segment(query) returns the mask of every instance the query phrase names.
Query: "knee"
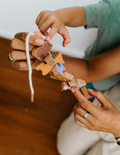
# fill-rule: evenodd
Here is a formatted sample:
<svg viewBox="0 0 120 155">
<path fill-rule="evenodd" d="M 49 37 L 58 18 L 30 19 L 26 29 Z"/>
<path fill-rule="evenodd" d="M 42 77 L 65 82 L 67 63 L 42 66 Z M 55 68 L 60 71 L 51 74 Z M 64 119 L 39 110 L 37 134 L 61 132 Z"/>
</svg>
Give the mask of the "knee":
<svg viewBox="0 0 120 155">
<path fill-rule="evenodd" d="M 64 137 L 64 135 L 62 135 L 60 130 L 59 129 L 57 136 L 57 147 L 56 145 L 58 153 L 61 155 L 70 155 L 69 151 L 68 153 L 68 147 L 67 149 L 66 143 L 67 143 Z"/>
<path fill-rule="evenodd" d="M 72 152 L 74 152 L 73 145 L 72 141 L 71 140 L 70 135 L 64 130 L 63 129 L 62 127 L 61 127 L 58 132 L 57 135 L 57 147 L 56 145 L 58 153 L 61 155 L 76 155 Z"/>
<path fill-rule="evenodd" d="M 60 155 L 75 155 L 75 154 L 71 152 L 74 152 L 73 145 L 74 141 L 73 143 L 72 139 L 74 135 L 74 131 L 73 130 L 74 124 L 76 125 L 74 122 L 73 113 L 72 115 L 62 122 L 62 123 L 59 130 L 58 129 L 57 138 L 57 149 Z"/>
</svg>

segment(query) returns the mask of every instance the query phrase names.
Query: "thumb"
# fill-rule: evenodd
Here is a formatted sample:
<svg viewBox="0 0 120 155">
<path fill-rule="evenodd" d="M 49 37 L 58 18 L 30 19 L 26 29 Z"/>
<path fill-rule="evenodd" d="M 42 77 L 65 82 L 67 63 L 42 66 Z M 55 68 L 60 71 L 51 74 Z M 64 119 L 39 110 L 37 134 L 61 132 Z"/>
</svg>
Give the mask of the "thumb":
<svg viewBox="0 0 120 155">
<path fill-rule="evenodd" d="M 99 91 L 95 91 L 90 89 L 88 89 L 89 94 L 96 98 L 102 105 L 105 109 L 105 107 L 110 107 L 112 103 L 105 97 L 103 93 Z"/>
</svg>

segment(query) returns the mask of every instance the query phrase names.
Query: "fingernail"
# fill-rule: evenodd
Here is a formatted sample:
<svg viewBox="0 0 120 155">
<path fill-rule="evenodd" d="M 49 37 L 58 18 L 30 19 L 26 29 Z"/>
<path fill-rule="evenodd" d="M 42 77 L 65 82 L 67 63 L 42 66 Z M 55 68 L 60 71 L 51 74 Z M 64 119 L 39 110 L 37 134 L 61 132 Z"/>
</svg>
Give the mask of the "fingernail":
<svg viewBox="0 0 120 155">
<path fill-rule="evenodd" d="M 36 43 L 41 45 L 42 44 L 45 42 L 41 39 L 36 39 L 35 41 Z"/>
<path fill-rule="evenodd" d="M 50 38 L 51 37 L 46 37 L 46 41 L 47 39 L 49 42 Z"/>
<path fill-rule="evenodd" d="M 72 87 L 71 90 L 73 94 L 75 91 Z"/>
<path fill-rule="evenodd" d="M 27 66 L 26 62 L 22 61 L 24 62 L 19 63 L 20 70 L 21 69 L 28 67 Z"/>
</svg>

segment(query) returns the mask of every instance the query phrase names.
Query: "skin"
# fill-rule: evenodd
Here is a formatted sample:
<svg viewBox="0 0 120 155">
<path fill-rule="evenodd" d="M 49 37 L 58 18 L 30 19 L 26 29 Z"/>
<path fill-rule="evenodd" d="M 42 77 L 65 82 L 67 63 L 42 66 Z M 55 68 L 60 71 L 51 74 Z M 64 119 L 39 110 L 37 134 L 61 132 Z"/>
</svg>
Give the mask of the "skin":
<svg viewBox="0 0 120 155">
<path fill-rule="evenodd" d="M 99 107 L 97 107 L 85 98 L 78 89 L 74 88 L 71 89 L 71 90 L 74 95 L 77 99 L 78 100 L 78 104 L 74 107 L 74 113 L 75 121 L 77 124 L 90 130 L 99 131 L 107 132 L 111 133 L 116 137 L 120 137 L 120 122 L 119 124 L 120 117 L 120 113 L 112 103 L 99 91 L 94 91 L 89 89 L 89 94 L 96 98 L 101 104 L 101 106 Z M 82 117 L 85 115 L 86 111 L 88 111 L 90 112 L 88 116 L 85 118 Z"/>
<path fill-rule="evenodd" d="M 120 127 L 119 123 L 120 117 L 120 113 L 114 106 L 101 92 L 97 91 L 93 91 L 89 90 L 90 95 L 96 97 L 101 104 L 100 108 L 96 107 L 89 101 L 76 89 L 72 88 L 71 90 L 77 99 L 79 103 L 75 106 L 74 110 L 75 122 L 80 125 L 90 130 L 109 132 L 113 134 L 116 137 L 120 137 Z M 40 32 L 36 31 L 35 34 L 30 37 L 29 44 L 30 54 L 34 46 L 39 46 L 43 44 L 42 35 L 45 35 L 47 40 L 51 40 L 54 35 L 58 32 L 63 38 L 63 46 L 65 47 L 70 41 L 70 37 L 68 32 L 65 26 L 75 27 L 82 26 L 86 25 L 85 10 L 81 7 L 73 7 L 71 8 L 62 9 L 54 11 L 42 11 L 38 16 L 36 20 L 36 24 L 38 25 Z M 91 59 L 87 60 L 80 59 L 63 56 L 65 63 L 65 67 L 67 71 L 75 76 L 76 78 L 83 79 L 88 83 L 98 81 L 108 77 L 116 74 L 120 72 L 120 46 L 116 47 L 116 48 L 106 52 Z M 25 43 L 15 37 L 11 42 L 12 51 L 11 52 L 11 57 L 17 61 L 12 61 L 12 65 L 17 69 L 22 70 L 28 70 L 26 59 L 25 48 Z M 31 55 L 31 60 L 32 68 L 35 69 L 35 65 L 40 62 Z M 83 118 L 87 110 L 90 112 L 86 119 Z M 49 27 L 50 31 L 48 32 Z M 107 122 L 111 122 L 110 124 Z"/>
<path fill-rule="evenodd" d="M 53 39 L 51 38 L 57 33 L 59 33 L 63 38 L 63 46 L 65 47 L 70 41 L 71 40 L 68 32 L 65 26 L 75 27 L 82 26 L 86 25 L 85 11 L 84 10 L 82 7 L 73 7 L 69 8 L 61 9 L 54 11 L 42 11 L 38 16 L 36 20 L 36 24 L 37 24 L 40 31 L 43 35 L 45 35 L 47 40 Z M 47 29 L 51 28 L 49 33 L 48 33 Z M 78 16 L 80 13 L 80 17 Z"/>
</svg>

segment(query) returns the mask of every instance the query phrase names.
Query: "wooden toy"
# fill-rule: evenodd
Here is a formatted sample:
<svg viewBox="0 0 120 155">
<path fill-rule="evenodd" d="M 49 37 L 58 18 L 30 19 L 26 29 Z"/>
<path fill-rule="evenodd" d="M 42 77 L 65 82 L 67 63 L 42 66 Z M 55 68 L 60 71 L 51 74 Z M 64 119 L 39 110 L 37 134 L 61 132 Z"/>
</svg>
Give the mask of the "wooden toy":
<svg viewBox="0 0 120 155">
<path fill-rule="evenodd" d="M 62 89 L 62 91 L 64 91 L 68 89 L 72 89 L 70 88 L 73 87 L 73 86 L 80 90 L 84 96 L 88 99 L 91 99 L 91 96 L 89 94 L 87 89 L 86 88 L 86 82 L 83 80 L 79 79 L 75 79 L 74 75 L 70 74 L 71 73 L 66 72 L 66 70 L 64 66 L 64 63 L 62 55 L 59 51 L 56 52 L 51 54 L 51 49 L 53 45 L 48 41 L 46 40 L 44 40 L 44 44 L 41 46 L 37 47 L 37 46 L 33 48 L 32 53 L 32 55 L 36 58 L 42 62 L 36 66 L 36 70 L 41 70 L 42 74 L 43 75 L 47 75 L 49 72 L 51 78 L 62 81 L 61 87 Z M 15 38 L 17 38 L 23 41 L 25 41 L 25 39 L 27 35 L 27 33 L 17 33 L 15 36 Z"/>
<path fill-rule="evenodd" d="M 56 63 L 60 63 L 64 60 L 62 60 L 62 55 L 59 51 L 55 53 L 57 53 L 57 55 L 54 55 L 52 56 L 49 51 L 48 55 L 43 59 L 43 60 L 41 64 L 35 68 L 37 69 L 35 70 L 41 70 L 42 71 L 42 75 L 44 75 L 48 74 L 51 70 L 56 64 Z"/>
</svg>

